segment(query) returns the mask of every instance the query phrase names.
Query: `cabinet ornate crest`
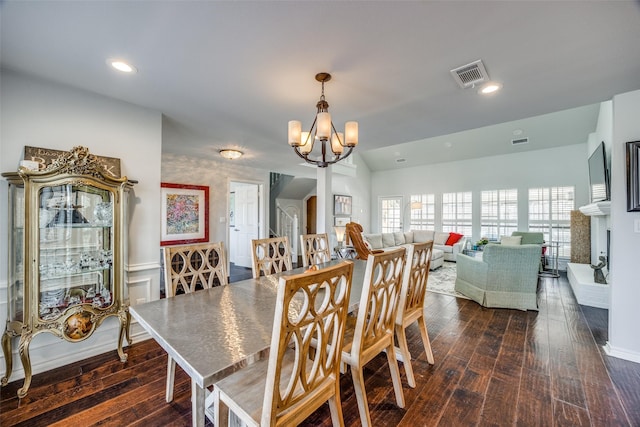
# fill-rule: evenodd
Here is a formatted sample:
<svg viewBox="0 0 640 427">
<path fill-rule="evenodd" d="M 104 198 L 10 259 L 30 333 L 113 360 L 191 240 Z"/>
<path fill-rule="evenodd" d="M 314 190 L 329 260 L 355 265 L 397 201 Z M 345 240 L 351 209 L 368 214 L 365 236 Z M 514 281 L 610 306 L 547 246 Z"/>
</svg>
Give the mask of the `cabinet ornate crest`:
<svg viewBox="0 0 640 427">
<path fill-rule="evenodd" d="M 122 363 L 128 359 L 122 348 L 125 335 L 130 345 L 128 302 L 124 294 L 127 227 L 128 195 L 136 181 L 106 175 L 98 157 L 89 153 L 87 147 L 75 147 L 68 152 L 64 152 L 43 170 L 35 171 L 20 167 L 17 172 L 2 173 L 9 183 L 8 217 L 9 243 L 8 282 L 8 318 L 6 328 L 2 336 L 2 346 L 6 363 L 6 372 L 1 381 L 3 386 L 7 384 L 12 371 L 12 351 L 14 339 L 19 338 L 18 349 L 25 374 L 23 387 L 18 390 L 18 396 L 22 398 L 27 394 L 32 377 L 29 348 L 32 339 L 44 331 L 70 342 L 79 342 L 91 336 L 107 317 L 114 316 L 119 320 L 118 354 Z"/>
</svg>

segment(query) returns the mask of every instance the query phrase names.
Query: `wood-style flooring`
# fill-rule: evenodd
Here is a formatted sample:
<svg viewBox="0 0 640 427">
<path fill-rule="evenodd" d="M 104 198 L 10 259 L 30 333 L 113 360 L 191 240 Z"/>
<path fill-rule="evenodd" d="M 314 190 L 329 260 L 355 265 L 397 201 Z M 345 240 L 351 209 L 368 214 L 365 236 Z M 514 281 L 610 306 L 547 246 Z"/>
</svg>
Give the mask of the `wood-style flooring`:
<svg viewBox="0 0 640 427">
<path fill-rule="evenodd" d="M 538 312 L 483 308 L 471 301 L 428 292 L 426 314 L 436 364 L 431 366 L 427 364 L 417 328 L 410 327 L 409 336 L 417 387 L 410 389 L 403 374 L 406 407 L 402 409 L 396 406 L 388 369 L 383 356 L 374 359 L 365 369 L 366 387 L 373 424 L 377 426 L 611 426 L 640 426 L 640 365 L 606 356 L 601 347 L 607 340 L 607 311 L 578 305 L 565 278 L 541 280 Z M 134 343 L 128 350 L 129 359 L 125 364 L 119 362 L 115 351 L 36 375 L 26 399 L 18 400 L 15 393 L 23 381 L 15 381 L 2 388 L 0 398 L 0 426 L 87 426 L 91 425 L 188 426 L 191 420 L 190 389 L 189 379 L 181 369 L 176 370 L 175 401 L 167 405 L 164 400 L 166 365 L 166 353 L 152 340 Z M 346 426 L 356 426 L 360 424 L 350 373 L 341 377 L 342 404 Z M 326 405 L 307 419 L 306 426 L 331 425 L 329 412 Z"/>
</svg>

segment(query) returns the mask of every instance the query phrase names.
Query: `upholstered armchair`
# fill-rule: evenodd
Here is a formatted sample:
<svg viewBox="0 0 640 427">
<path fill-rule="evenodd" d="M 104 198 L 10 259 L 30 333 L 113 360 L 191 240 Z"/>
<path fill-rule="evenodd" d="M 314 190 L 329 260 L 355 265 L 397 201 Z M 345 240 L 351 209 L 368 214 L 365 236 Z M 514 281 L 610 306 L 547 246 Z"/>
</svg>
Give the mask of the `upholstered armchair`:
<svg viewBox="0 0 640 427">
<path fill-rule="evenodd" d="M 514 246 L 495 244 L 488 244 L 482 254 L 482 259 L 459 254 L 457 261 L 457 275 L 455 285 L 455 290 L 486 307 L 507 308 L 526 310 L 538 310 L 537 299 L 538 269 L 540 254 L 540 245 L 529 244 Z"/>
</svg>

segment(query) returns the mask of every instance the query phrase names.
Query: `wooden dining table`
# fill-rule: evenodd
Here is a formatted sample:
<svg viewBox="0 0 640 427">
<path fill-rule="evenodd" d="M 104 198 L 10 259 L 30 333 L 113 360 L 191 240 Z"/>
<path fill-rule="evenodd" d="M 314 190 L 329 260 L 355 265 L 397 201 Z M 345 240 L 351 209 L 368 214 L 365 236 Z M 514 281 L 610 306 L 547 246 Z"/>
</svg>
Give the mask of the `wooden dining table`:
<svg viewBox="0 0 640 427">
<path fill-rule="evenodd" d="M 193 426 L 203 426 L 206 415 L 213 421 L 213 415 L 204 413 L 210 405 L 208 388 L 223 378 L 244 367 L 268 356 L 272 332 L 276 300 L 276 291 L 280 277 L 304 272 L 307 268 L 299 268 L 286 272 L 237 282 L 196 292 L 158 300 L 130 307 L 130 314 L 142 326 L 191 378 L 192 422 Z M 335 260 L 317 266 L 321 268 L 344 262 L 354 262 L 349 306 L 350 311 L 357 310 L 363 285 L 366 261 L 356 260 Z"/>
</svg>

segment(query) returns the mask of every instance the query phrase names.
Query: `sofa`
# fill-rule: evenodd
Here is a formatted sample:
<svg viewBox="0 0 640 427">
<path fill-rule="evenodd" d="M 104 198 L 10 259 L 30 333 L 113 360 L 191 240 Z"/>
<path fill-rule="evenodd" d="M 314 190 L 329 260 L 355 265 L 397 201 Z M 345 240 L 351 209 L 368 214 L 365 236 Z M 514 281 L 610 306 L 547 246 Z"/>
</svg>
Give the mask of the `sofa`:
<svg viewBox="0 0 640 427">
<path fill-rule="evenodd" d="M 456 233 L 442 232 L 436 232 L 433 230 L 413 230 L 406 232 L 385 233 L 371 234 L 363 234 L 364 241 L 369 243 L 372 249 L 384 249 L 411 243 L 421 243 L 432 240 L 434 241 L 433 250 L 438 250 L 443 252 L 443 261 L 450 261 L 455 262 L 458 256 L 462 251 L 466 243 L 464 236 Z"/>
<path fill-rule="evenodd" d="M 457 275 L 454 289 L 485 307 L 504 308 L 511 308 L 523 310 L 538 310 L 537 297 L 538 272 L 541 246 L 536 244 L 527 244 L 514 246 L 501 244 L 488 244 L 484 249 L 481 257 L 475 257 L 459 254 L 457 258 Z"/>
</svg>

